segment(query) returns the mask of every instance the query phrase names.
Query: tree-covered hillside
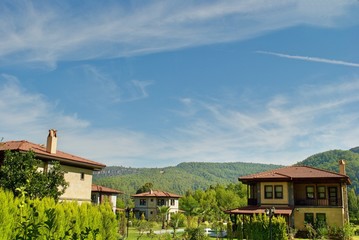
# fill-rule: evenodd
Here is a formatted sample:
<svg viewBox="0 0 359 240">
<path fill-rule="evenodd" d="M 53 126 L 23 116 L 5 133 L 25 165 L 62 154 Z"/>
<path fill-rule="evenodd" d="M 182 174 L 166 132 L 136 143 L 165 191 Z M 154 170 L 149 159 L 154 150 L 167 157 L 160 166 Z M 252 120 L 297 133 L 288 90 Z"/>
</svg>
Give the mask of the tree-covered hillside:
<svg viewBox="0 0 359 240">
<path fill-rule="evenodd" d="M 132 168 L 117 166 L 107 167 L 94 175 L 94 183 L 102 185 L 123 191 L 127 196 L 135 193 L 140 187 L 149 182 L 153 184 L 154 188 L 178 194 L 183 194 L 189 190 L 205 189 L 212 185 L 233 183 L 237 183 L 238 177 L 281 167 L 280 165 L 248 163 L 237 162 L 233 163 L 217 163 L 195 162 L 190 162 L 186 163 L 181 163 L 174 167 L 156 168 Z M 359 147 L 348 150 L 332 150 L 313 155 L 302 161 L 297 163 L 299 165 L 305 165 L 337 172 L 339 168 L 338 161 L 342 159 L 346 161 L 346 170 L 352 182 L 351 188 L 355 189 L 356 193 L 359 194 Z"/>
<path fill-rule="evenodd" d="M 332 150 L 316 154 L 309 157 L 303 161 L 297 163 L 297 165 L 303 165 L 312 166 L 317 168 L 338 172 L 339 170 L 338 160 L 345 160 L 346 164 L 346 173 L 350 178 L 352 183 L 353 184 L 349 187 L 354 189 L 358 195 L 359 191 L 359 153 L 356 153 L 359 151 L 359 147 L 348 150 Z"/>
<path fill-rule="evenodd" d="M 107 167 L 101 171 L 94 174 L 94 183 L 123 191 L 128 195 L 133 194 L 142 186 L 147 182 L 151 182 L 155 189 L 159 189 L 178 194 L 183 194 L 188 190 L 205 189 L 212 185 L 234 183 L 238 182 L 238 177 L 245 175 L 268 170 L 281 167 L 280 165 L 249 163 L 243 163 L 239 162 L 233 163 L 215 163 L 193 162 L 182 163 L 174 167 L 156 168 L 129 168 L 118 166 Z"/>
</svg>

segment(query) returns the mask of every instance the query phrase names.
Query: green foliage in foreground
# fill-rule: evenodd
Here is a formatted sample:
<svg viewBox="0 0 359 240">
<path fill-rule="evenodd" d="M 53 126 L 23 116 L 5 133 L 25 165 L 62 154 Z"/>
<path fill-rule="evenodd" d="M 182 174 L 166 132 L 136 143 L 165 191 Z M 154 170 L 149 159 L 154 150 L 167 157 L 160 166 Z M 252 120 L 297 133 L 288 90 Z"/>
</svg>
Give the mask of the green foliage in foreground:
<svg viewBox="0 0 359 240">
<path fill-rule="evenodd" d="M 57 203 L 51 198 L 36 199 L 32 200 L 24 197 L 16 198 L 11 192 L 0 189 L 0 240 L 23 239 L 47 239 L 106 239 L 118 239 L 118 231 L 116 218 L 112 211 L 111 206 L 107 204 L 96 206 L 88 203 L 84 203 L 80 205 L 76 202 L 67 202 Z"/>
<path fill-rule="evenodd" d="M 42 161 L 35 158 L 35 154 L 31 151 L 22 153 L 23 152 L 17 152 L 5 151 L 4 159 L 0 169 L 0 187 L 12 191 L 15 196 L 19 194 L 15 189 L 25 187 L 28 195 L 27 196 L 33 199 L 36 198 L 51 197 L 57 200 L 65 191 L 68 185 L 64 177 L 64 171 L 62 171 L 59 162 L 55 161 L 49 164 L 52 166 L 45 172 L 39 171 L 39 167 L 43 165 Z"/>
<path fill-rule="evenodd" d="M 288 240 L 287 231 L 287 226 L 286 222 L 284 218 L 280 216 L 276 217 L 272 217 L 271 222 L 269 217 L 263 213 L 259 215 L 254 215 L 250 223 L 248 221 L 244 224 L 245 234 L 245 239 L 267 240 L 269 239 Z M 272 238 L 270 237 L 272 234 Z"/>
</svg>

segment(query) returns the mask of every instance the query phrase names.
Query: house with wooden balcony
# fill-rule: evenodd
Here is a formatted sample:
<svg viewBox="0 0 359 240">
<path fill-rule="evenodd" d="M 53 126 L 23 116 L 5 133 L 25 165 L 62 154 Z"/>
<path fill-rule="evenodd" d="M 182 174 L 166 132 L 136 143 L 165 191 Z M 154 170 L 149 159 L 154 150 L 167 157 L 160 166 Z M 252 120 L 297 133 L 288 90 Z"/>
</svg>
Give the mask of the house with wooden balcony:
<svg viewBox="0 0 359 240">
<path fill-rule="evenodd" d="M 243 220 L 245 215 L 249 215 L 265 213 L 267 209 L 274 209 L 274 215 L 280 215 L 285 217 L 289 226 L 296 229 L 301 230 L 305 228 L 305 223 L 309 223 L 314 224 L 319 221 L 324 222 L 329 226 L 342 227 L 345 223 L 349 221 L 348 208 L 347 185 L 351 184 L 349 177 L 345 174 L 345 161 L 339 160 L 339 173 L 324 170 L 312 167 L 304 166 L 290 166 L 246 176 L 239 177 L 239 181 L 247 185 L 248 205 L 243 207 L 226 211 L 234 220 L 233 215 L 243 215 Z"/>
<path fill-rule="evenodd" d="M 165 218 L 170 219 L 170 215 L 179 211 L 179 201 L 180 195 L 158 190 L 151 190 L 147 192 L 132 195 L 133 200 L 134 198 L 135 207 L 133 210 L 136 217 L 139 218 L 143 215 L 147 220 L 155 219 L 158 213 L 158 207 L 165 206 L 169 207 L 168 216 Z"/>
</svg>

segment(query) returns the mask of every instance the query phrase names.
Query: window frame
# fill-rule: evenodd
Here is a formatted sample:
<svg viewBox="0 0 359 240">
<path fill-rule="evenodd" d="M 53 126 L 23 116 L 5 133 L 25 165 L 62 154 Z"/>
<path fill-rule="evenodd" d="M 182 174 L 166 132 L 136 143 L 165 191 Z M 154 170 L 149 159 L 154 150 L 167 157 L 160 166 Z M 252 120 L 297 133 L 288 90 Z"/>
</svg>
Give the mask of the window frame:
<svg viewBox="0 0 359 240">
<path fill-rule="evenodd" d="M 310 186 L 306 186 L 306 198 L 309 199 L 315 199 L 315 187 L 311 185 Z M 310 191 L 308 191 L 308 189 L 313 189 Z"/>
<path fill-rule="evenodd" d="M 83 181 L 85 180 L 85 174 L 86 173 L 82 172 L 80 174 L 80 180 Z"/>
<path fill-rule="evenodd" d="M 265 185 L 264 188 L 264 198 L 267 199 L 273 199 L 273 185 Z"/>
<path fill-rule="evenodd" d="M 283 185 L 274 185 L 274 198 L 277 199 L 283 199 Z M 279 191 L 277 191 L 277 188 L 281 188 L 281 190 Z"/>
<path fill-rule="evenodd" d="M 326 199 L 327 194 L 326 193 L 326 187 L 324 186 L 318 186 L 317 189 L 317 195 L 318 199 Z M 322 189 L 322 191 L 319 190 Z"/>
<path fill-rule="evenodd" d="M 310 213 L 306 212 L 305 214 L 304 212 L 304 222 L 312 225 L 313 227 L 314 225 L 314 213 Z"/>
<path fill-rule="evenodd" d="M 140 199 L 139 201 L 139 205 L 142 206 L 146 206 L 147 203 L 146 199 Z"/>
<path fill-rule="evenodd" d="M 165 206 L 166 204 L 166 203 L 165 199 L 161 198 L 159 199 L 157 199 L 157 206 Z"/>
<path fill-rule="evenodd" d="M 316 213 L 316 222 L 317 224 L 321 224 L 326 225 L 326 218 L 327 220 L 326 215 L 326 213 Z"/>
</svg>

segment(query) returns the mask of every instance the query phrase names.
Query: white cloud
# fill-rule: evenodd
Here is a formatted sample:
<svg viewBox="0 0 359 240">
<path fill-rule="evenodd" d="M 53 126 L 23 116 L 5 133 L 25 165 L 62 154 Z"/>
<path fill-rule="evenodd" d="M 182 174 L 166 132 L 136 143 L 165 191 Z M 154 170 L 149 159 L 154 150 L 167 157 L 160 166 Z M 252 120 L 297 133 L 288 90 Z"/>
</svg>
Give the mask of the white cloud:
<svg viewBox="0 0 359 240">
<path fill-rule="evenodd" d="M 1 114 L 0 123 L 0 132 L 5 141 L 12 140 L 20 140 L 17 138 L 32 140 L 30 139 L 41 140 L 37 137 L 41 137 L 47 130 L 52 128 L 65 129 L 69 126 L 73 128 L 85 128 L 89 126 L 89 122 L 78 118 L 76 114 L 70 115 L 63 114 L 57 107 L 55 103 L 48 102 L 42 94 L 28 92 L 26 89 L 22 88 L 17 78 L 11 75 L 2 74 L 0 78 L 0 110 Z"/>
<path fill-rule="evenodd" d="M 358 24 L 357 18 L 352 14 L 358 7 L 358 2 L 354 0 L 332 1 L 269 1 L 258 0 L 254 1 L 224 1 L 187 2 L 180 1 L 148 2 L 139 4 L 131 3 L 122 6 L 115 2 L 87 3 L 78 8 L 70 5 L 74 2 L 41 2 L 3 1 L 0 6 L 0 64 L 8 64 L 25 63 L 32 64 L 39 63 L 54 67 L 57 61 L 108 58 L 137 55 L 215 43 L 241 40 L 264 34 L 269 31 L 305 24 L 328 27 L 334 27 L 338 25 Z"/>
<path fill-rule="evenodd" d="M 140 80 L 131 80 L 126 82 L 121 79 L 117 79 L 99 68 L 91 65 L 84 65 L 80 67 L 80 72 L 78 68 L 73 71 L 80 75 L 84 71 L 84 75 L 85 82 L 82 87 L 82 93 L 89 95 L 88 99 L 92 99 L 93 103 L 101 106 L 105 103 L 112 102 L 110 103 L 130 102 L 140 100 L 148 97 L 149 95 L 147 88 L 154 83 L 150 81 Z M 93 88 L 94 85 L 97 88 Z"/>
<path fill-rule="evenodd" d="M 292 164 L 320 151 L 328 150 L 332 148 L 341 149 L 347 149 L 358 145 L 357 138 L 359 131 L 357 127 L 359 119 L 357 108 L 359 101 L 356 87 L 350 89 L 349 85 L 355 86 L 359 84 L 359 78 L 347 78 L 338 83 L 325 86 L 305 86 L 306 91 L 300 90 L 275 96 L 263 101 L 263 106 L 253 105 L 249 108 L 241 108 L 241 101 L 229 103 L 216 98 L 216 102 L 192 99 L 181 99 L 191 114 L 181 114 L 182 120 L 181 127 L 176 126 L 156 134 L 145 132 L 140 129 L 133 131 L 116 126 L 102 127 L 93 127 L 90 122 L 77 116 L 76 113 L 67 114 L 59 110 L 57 105 L 49 101 L 41 94 L 29 92 L 21 86 L 14 76 L 2 74 L 0 89 L 0 138 L 5 137 L 4 141 L 24 139 L 37 143 L 45 143 L 48 128 L 55 128 L 59 130 L 59 148 L 64 151 L 78 155 L 110 165 L 122 165 L 136 167 L 173 165 L 186 161 L 203 161 L 220 162 L 241 161 L 286 164 Z M 330 89 L 341 89 L 340 94 L 333 93 Z M 315 89 L 323 89 L 323 91 L 313 95 Z"/>
<path fill-rule="evenodd" d="M 356 63 L 338 60 L 322 58 L 305 56 L 292 55 L 279 53 L 266 51 L 256 51 L 257 53 L 271 55 L 284 58 L 300 60 L 312 62 L 319 62 L 324 63 L 337 65 L 341 65 L 353 67 L 359 67 L 359 63 Z"/>
</svg>

